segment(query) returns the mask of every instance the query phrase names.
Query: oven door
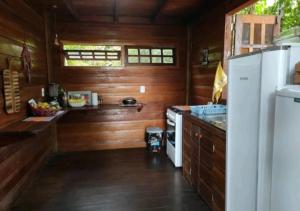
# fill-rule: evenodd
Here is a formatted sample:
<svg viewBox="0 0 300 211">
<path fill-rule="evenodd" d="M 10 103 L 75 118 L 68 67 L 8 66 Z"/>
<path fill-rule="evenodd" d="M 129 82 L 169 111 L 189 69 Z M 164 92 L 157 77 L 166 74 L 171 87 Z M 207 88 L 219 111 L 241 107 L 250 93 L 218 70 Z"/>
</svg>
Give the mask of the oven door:
<svg viewBox="0 0 300 211">
<path fill-rule="evenodd" d="M 168 118 L 167 121 L 167 129 L 166 134 L 167 142 L 168 142 L 174 146 L 175 148 L 175 124 L 176 126 L 175 122 L 174 122 Z"/>
</svg>

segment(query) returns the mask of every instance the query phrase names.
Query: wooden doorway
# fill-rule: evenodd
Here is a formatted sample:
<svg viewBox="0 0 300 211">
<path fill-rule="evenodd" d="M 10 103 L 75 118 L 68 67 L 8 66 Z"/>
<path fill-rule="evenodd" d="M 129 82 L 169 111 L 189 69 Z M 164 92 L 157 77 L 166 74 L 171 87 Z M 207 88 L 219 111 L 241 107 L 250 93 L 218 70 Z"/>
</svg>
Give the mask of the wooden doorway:
<svg viewBox="0 0 300 211">
<path fill-rule="evenodd" d="M 234 19 L 234 29 L 233 33 L 234 39 L 230 39 L 235 42 L 231 45 L 233 49 L 231 51 L 234 55 L 238 55 L 255 51 L 264 48 L 268 47 L 273 45 L 273 37 L 278 35 L 280 31 L 280 24 L 277 23 L 277 17 L 274 15 L 268 15 L 264 16 L 256 15 L 235 15 L 233 21 Z"/>
<path fill-rule="evenodd" d="M 281 18 L 274 15 L 270 16 L 262 16 L 254 17 L 255 15 L 251 15 L 252 17 L 245 17 L 248 15 L 237 15 L 241 10 L 254 4 L 258 1 L 256 0 L 248 0 L 246 3 L 235 9 L 226 14 L 225 21 L 224 47 L 223 68 L 226 73 L 228 73 L 228 60 L 230 56 L 238 55 L 244 53 L 252 52 L 258 49 L 266 47 L 271 45 L 270 40 L 274 40 L 269 38 L 269 34 L 273 32 L 273 36 L 277 35 L 280 31 L 280 20 Z M 225 87 L 222 95 L 223 99 L 227 99 L 227 87 Z M 248 32 L 246 32 L 247 29 L 245 29 L 244 38 L 244 44 L 243 41 L 243 31 L 244 23 L 246 28 L 248 27 Z M 259 24 L 261 25 L 254 25 Z"/>
<path fill-rule="evenodd" d="M 244 15 L 234 14 L 232 15 L 227 15 L 225 25 L 224 56 L 224 62 L 231 56 L 238 55 L 255 51 L 264 48 L 268 47 L 273 45 L 273 38 L 280 33 L 280 22 L 276 15 L 267 15 L 263 16 L 257 15 Z"/>
</svg>

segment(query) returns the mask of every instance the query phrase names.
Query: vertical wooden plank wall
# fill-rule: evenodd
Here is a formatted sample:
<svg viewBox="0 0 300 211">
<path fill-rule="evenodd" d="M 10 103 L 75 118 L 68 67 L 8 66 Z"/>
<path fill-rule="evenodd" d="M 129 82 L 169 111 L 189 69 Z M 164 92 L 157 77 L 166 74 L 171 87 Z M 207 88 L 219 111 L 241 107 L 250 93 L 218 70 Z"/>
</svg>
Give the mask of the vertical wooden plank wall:
<svg viewBox="0 0 300 211">
<path fill-rule="evenodd" d="M 12 115 L 6 115 L 4 108 L 4 100 L 2 91 L 0 94 L 0 128 L 4 127 L 11 123 L 24 118 L 26 114 L 25 102 L 29 99 L 34 97 L 38 99 L 41 95 L 41 88 L 47 84 L 47 64 L 45 46 L 45 37 L 43 23 L 43 19 L 32 11 L 27 5 L 18 3 L 9 5 L 5 3 L 0 3 L 0 70 L 7 69 L 6 59 L 11 58 L 13 69 L 19 71 L 20 79 L 20 86 L 22 106 L 23 106 L 20 113 Z M 27 83 L 21 67 L 21 60 L 20 58 L 24 41 L 25 41 L 28 46 L 31 53 L 33 67 L 32 70 L 32 83 Z M 0 89 L 3 90 L 3 84 L 2 73 L 0 79 Z M 39 22 L 41 25 L 38 26 Z"/>
<path fill-rule="evenodd" d="M 191 57 L 191 104 L 205 104 L 211 100 L 213 88 L 214 77 L 216 68 L 219 60 L 220 62 L 223 56 L 224 38 L 225 14 L 222 8 L 214 9 L 214 10 L 197 22 L 192 24 L 191 29 L 191 44 L 192 42 Z M 209 59 L 210 63 L 206 66 L 201 66 L 202 51 L 205 47 L 209 49 Z"/>
<path fill-rule="evenodd" d="M 204 14 L 196 21 L 195 21 L 190 25 L 191 41 L 191 69 L 190 67 L 191 75 L 191 92 L 190 100 L 191 104 L 205 104 L 211 101 L 213 88 L 214 77 L 218 62 L 221 61 L 223 62 L 224 46 L 225 22 L 225 18 L 226 14 L 234 10 L 237 12 L 236 8 L 237 9 L 255 2 L 257 0 L 235 0 L 231 1 L 225 1 L 224 3 L 216 4 Z M 210 64 L 207 66 L 201 66 L 202 51 L 205 47 L 209 49 L 209 56 Z"/>
<path fill-rule="evenodd" d="M 38 16 L 35 12 L 22 1 L 18 0 L 11 1 L 0 1 L 0 70 L 7 68 L 6 59 L 11 57 L 13 69 L 19 71 L 21 88 L 20 86 L 22 106 L 21 112 L 13 115 L 7 115 L 4 110 L 3 92 L 0 92 L 0 128 L 4 127 L 16 121 L 23 119 L 26 115 L 26 103 L 29 98 L 40 98 L 41 88 L 47 84 L 47 67 L 44 24 L 42 17 Z M 54 142 L 55 128 L 50 128 L 39 136 L 27 139 L 21 142 L 0 148 L 0 210 L 8 210 L 10 205 L 26 184 L 30 183 L 34 175 L 51 150 Z M 24 41 L 25 40 L 31 53 L 33 66 L 32 71 L 32 81 L 29 85 L 25 80 L 21 65 L 20 57 Z M 0 74 L 0 90 L 3 90 L 3 83 L 2 74 Z"/>
</svg>

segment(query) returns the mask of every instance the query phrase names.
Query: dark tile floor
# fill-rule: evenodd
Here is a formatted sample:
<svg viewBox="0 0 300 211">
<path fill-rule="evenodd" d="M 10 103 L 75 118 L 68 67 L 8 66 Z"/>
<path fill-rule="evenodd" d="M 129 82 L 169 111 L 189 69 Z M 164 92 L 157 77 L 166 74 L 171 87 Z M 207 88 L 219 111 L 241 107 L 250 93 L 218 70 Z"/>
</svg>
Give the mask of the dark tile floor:
<svg viewBox="0 0 300 211">
<path fill-rule="evenodd" d="M 54 211 L 58 210 L 65 211 L 71 210 L 78 211 L 147 211 L 207 211 L 209 210 L 199 197 L 189 186 L 182 177 L 182 171 L 179 169 L 175 169 L 165 155 L 156 155 L 154 156 L 143 149 L 131 149 L 125 150 L 70 153 L 57 155 L 49 160 L 47 164 L 33 183 L 19 198 L 13 205 L 12 210 L 45 211 Z"/>
</svg>

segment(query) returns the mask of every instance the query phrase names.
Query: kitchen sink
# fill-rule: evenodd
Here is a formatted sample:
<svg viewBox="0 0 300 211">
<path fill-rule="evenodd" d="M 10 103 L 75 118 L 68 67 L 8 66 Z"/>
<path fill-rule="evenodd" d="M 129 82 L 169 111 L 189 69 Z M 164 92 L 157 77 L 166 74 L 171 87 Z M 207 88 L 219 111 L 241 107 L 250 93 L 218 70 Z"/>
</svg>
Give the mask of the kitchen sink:
<svg viewBox="0 0 300 211">
<path fill-rule="evenodd" d="M 195 115 L 195 114 L 193 115 L 204 121 L 215 126 L 216 127 L 223 130 L 226 130 L 226 122 L 227 124 L 226 118 L 226 114 L 207 115 Z"/>
</svg>

